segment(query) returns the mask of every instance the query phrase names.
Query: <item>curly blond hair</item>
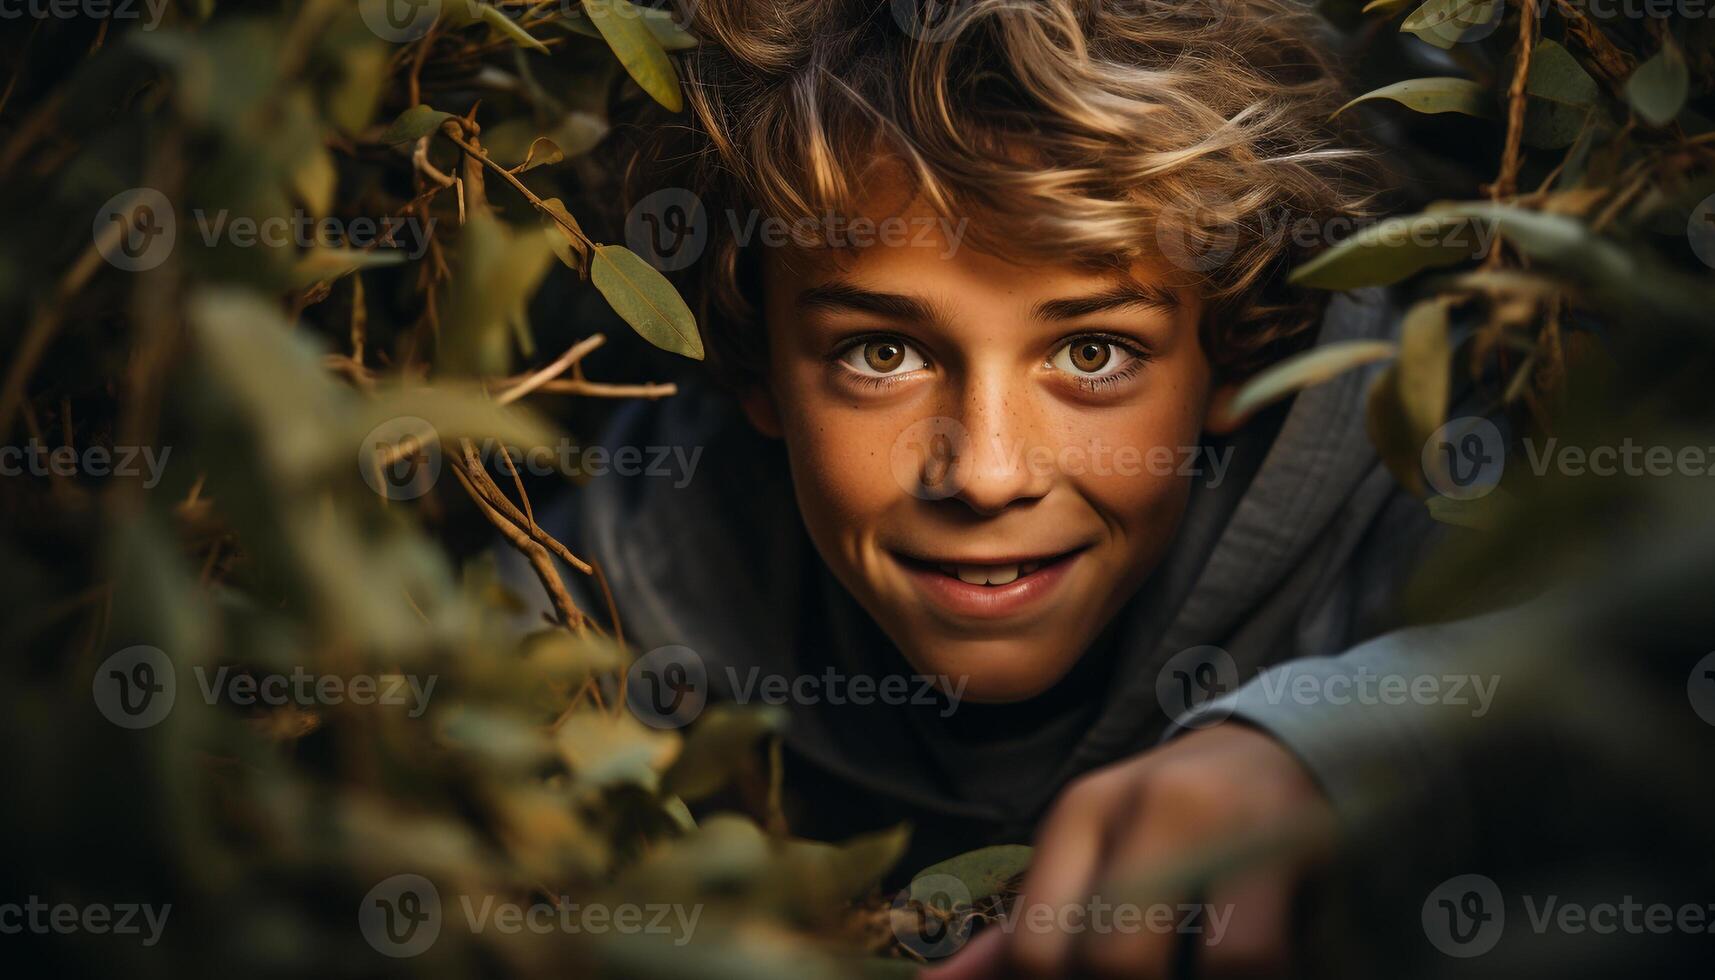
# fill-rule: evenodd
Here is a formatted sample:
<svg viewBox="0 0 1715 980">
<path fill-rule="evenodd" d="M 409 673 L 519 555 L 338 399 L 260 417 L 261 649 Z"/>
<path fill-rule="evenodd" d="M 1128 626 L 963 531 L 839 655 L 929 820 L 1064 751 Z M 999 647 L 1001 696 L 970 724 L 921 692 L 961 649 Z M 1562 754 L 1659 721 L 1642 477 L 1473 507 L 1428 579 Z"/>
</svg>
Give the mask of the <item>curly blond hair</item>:
<svg viewBox="0 0 1715 980">
<path fill-rule="evenodd" d="M 1367 217 L 1386 188 L 1377 156 L 1332 117 L 1345 98 L 1318 15 L 1294 0 L 690 0 L 691 27 L 705 42 L 681 60 L 693 123 L 654 127 L 661 137 L 632 156 L 632 187 L 638 191 L 674 184 L 696 193 L 710 213 L 756 213 L 789 221 L 856 212 L 866 163 L 884 154 L 900 163 L 919 198 L 946 217 L 973 216 L 968 239 L 976 248 L 1011 258 L 1129 266 L 1136 258 L 1165 258 L 1192 275 L 1205 303 L 1203 347 L 1222 376 L 1242 376 L 1308 341 L 1326 297 L 1287 286 L 1282 274 L 1318 244 L 1284 232 L 1284 216 L 1319 227 Z M 735 384 L 754 380 L 767 361 L 758 311 L 757 262 L 720 221 L 712 221 L 705 256 L 683 285 L 698 311 L 712 359 Z"/>
</svg>

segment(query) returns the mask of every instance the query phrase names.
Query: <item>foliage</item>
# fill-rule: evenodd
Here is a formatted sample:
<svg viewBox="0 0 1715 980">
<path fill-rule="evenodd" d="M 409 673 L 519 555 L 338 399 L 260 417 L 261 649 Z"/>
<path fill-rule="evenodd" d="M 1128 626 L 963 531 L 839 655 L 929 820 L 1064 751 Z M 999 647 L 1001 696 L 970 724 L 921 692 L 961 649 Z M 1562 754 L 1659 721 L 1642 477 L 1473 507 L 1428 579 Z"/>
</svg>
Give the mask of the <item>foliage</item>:
<svg viewBox="0 0 1715 980">
<path fill-rule="evenodd" d="M 149 30 L 104 20 L 38 23 L 8 43 L 11 69 L 0 103 L 0 186 L 9 219 L 0 252 L 1 437 L 76 447 L 174 447 L 158 486 L 57 475 L 4 481 L 5 733 L 14 750 L 4 815 L 16 881 L 89 899 L 172 901 L 176 920 L 158 948 L 42 937 L 33 949 L 67 973 L 577 975 L 815 976 L 881 970 L 858 954 L 893 946 L 874 888 L 902 853 L 904 830 L 833 845 L 792 839 L 777 809 L 780 773 L 768 754 L 781 722 L 768 714 L 711 709 L 687 735 L 645 727 L 624 709 L 624 631 L 610 610 L 578 609 L 561 576 L 601 573 L 537 527 L 524 480 L 476 453 L 481 439 L 540 446 L 557 432 L 547 415 L 587 422 L 586 408 L 559 398 L 665 397 L 672 385 L 613 385 L 584 377 L 602 322 L 627 324 L 650 345 L 694 360 L 703 354 L 690 309 L 645 261 L 590 231 L 612 180 L 598 154 L 616 92 L 681 108 L 672 54 L 698 43 L 670 13 L 610 0 L 569 4 L 448 0 L 415 37 L 378 37 L 372 3 L 180 0 Z M 1711 283 L 1685 249 L 1685 214 L 1715 187 L 1707 103 L 1714 68 L 1709 21 L 1597 22 L 1574 4 L 1329 3 L 1354 34 L 1391 24 L 1442 51 L 1435 73 L 1382 85 L 1343 112 L 1413 112 L 1495 135 L 1499 165 L 1482 199 L 1445 201 L 1348 239 L 1293 274 L 1303 284 L 1334 289 L 1400 281 L 1421 291 L 1398 344 L 1315 351 L 1256 380 L 1235 407 L 1242 413 L 1358 363 L 1392 359 L 1370 401 L 1375 442 L 1402 483 L 1422 489 L 1418 449 L 1448 414 L 1462 366 L 1491 404 L 1546 428 L 1589 362 L 1594 323 L 1669 339 L 1707 328 Z M 426 877 L 454 923 L 471 902 L 667 903 L 704 910 L 694 935 L 504 934 L 451 927 L 417 959 L 387 959 L 356 926 L 371 890 L 401 873 Z M 301 668 L 316 676 L 436 681 L 420 715 L 348 704 L 211 705 L 187 692 L 222 669 L 252 674 Z M 166 651 L 182 696 L 161 724 L 136 732 L 105 721 L 89 696 L 109 656 L 139 644 Z M 517 602 L 485 561 L 448 544 L 497 533 L 529 557 L 557 613 L 517 641 Z M 248 247 L 218 228 L 221 218 L 398 221 L 364 245 L 314 231 L 281 247 Z M 442 462 L 455 479 L 410 502 L 375 493 L 362 468 L 398 468 L 407 458 Z M 980 852 L 931 869 L 988 899 L 1028 856 L 1017 850 Z M 135 188 L 156 190 L 176 218 L 177 246 L 151 268 L 124 268 L 124 243 L 164 218 Z M 1436 234 L 1477 224 L 1500 236 L 1480 257 Z M 565 302 L 570 281 L 587 281 L 611 310 Z M 1479 178 L 1434 161 L 1417 163 L 1459 189 Z M 686 804 L 732 800 L 743 810 L 694 819 Z M 1439 500 L 1434 512 L 1470 524 L 1486 518 Z M 370 456 L 375 432 L 410 419 Z"/>
</svg>

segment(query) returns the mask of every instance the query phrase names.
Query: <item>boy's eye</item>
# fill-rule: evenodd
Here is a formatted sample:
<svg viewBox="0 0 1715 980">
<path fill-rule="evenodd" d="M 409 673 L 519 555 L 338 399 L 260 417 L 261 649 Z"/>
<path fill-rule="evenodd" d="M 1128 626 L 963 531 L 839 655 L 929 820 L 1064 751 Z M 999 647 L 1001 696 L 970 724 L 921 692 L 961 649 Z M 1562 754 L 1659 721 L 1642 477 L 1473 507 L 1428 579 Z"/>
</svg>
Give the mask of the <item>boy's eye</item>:
<svg viewBox="0 0 1715 980">
<path fill-rule="evenodd" d="M 921 354 L 902 341 L 890 338 L 878 338 L 852 344 L 840 358 L 841 362 L 859 374 L 870 377 L 880 377 L 906 373 L 926 367 L 926 361 Z"/>
<path fill-rule="evenodd" d="M 1086 377 L 1104 377 L 1122 372 L 1136 356 L 1131 351 L 1119 344 L 1101 337 L 1081 337 L 1072 339 L 1060 347 L 1050 358 L 1051 365 L 1057 369 L 1074 375 Z"/>
</svg>

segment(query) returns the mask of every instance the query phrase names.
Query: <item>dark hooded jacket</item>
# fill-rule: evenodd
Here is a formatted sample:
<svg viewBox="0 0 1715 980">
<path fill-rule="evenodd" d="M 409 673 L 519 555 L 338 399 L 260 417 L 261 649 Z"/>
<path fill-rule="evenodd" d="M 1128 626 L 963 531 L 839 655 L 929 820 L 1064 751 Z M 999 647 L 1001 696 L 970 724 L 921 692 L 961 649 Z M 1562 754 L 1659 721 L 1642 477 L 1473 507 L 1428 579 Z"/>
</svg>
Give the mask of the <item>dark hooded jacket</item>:
<svg viewBox="0 0 1715 980">
<path fill-rule="evenodd" d="M 1307 389 L 1226 439 L 1210 438 L 1205 452 L 1229 460 L 1223 472 L 1196 479 L 1186 515 L 1163 562 L 1064 680 L 1030 702 L 1008 705 L 958 704 L 912 692 L 905 704 L 857 703 L 824 683 L 816 697 L 789 699 L 788 775 L 793 833 L 830 840 L 908 819 L 916 827 L 908 867 L 989 843 L 1025 841 L 1060 788 L 1079 774 L 1152 747 L 1176 715 L 1170 659 L 1192 648 L 1219 647 L 1242 679 L 1282 660 L 1336 654 L 1394 625 L 1390 605 L 1433 527 L 1421 502 L 1402 491 L 1379 462 L 1366 435 L 1366 396 L 1379 365 Z M 678 449 L 677 464 L 600 477 L 537 516 L 546 529 L 604 566 L 629 643 L 641 652 L 675 644 L 693 649 L 705 667 L 710 700 L 757 700 L 762 677 L 878 677 L 911 672 L 900 654 L 821 562 L 801 524 L 783 448 L 750 428 L 728 395 L 694 388 L 662 402 L 631 404 L 619 413 L 602 444 L 642 448 L 645 461 L 662 459 L 665 446 Z M 1401 317 L 1387 293 L 1373 288 L 1335 296 L 1322 322 L 1317 342 L 1391 338 Z M 523 562 L 505 555 L 505 573 L 523 595 L 541 595 Z M 605 606 L 581 575 L 567 574 L 584 609 Z"/>
</svg>

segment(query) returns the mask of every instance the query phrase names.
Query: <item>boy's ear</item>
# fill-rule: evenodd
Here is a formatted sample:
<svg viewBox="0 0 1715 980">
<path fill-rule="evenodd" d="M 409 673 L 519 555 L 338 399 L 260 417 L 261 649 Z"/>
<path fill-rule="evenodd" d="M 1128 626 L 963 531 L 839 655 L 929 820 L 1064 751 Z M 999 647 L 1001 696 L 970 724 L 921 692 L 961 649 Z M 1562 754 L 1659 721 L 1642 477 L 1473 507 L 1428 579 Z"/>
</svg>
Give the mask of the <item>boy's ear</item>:
<svg viewBox="0 0 1715 980">
<path fill-rule="evenodd" d="M 1241 427 L 1245 419 L 1232 417 L 1229 410 L 1231 403 L 1246 379 L 1235 379 L 1216 385 L 1211 390 L 1203 426 L 1205 432 L 1219 436 L 1230 435 Z"/>
<path fill-rule="evenodd" d="M 767 437 L 777 439 L 783 436 L 778 408 L 771 390 L 765 385 L 759 384 L 749 387 L 740 397 L 740 404 L 753 427 Z"/>
</svg>

